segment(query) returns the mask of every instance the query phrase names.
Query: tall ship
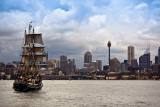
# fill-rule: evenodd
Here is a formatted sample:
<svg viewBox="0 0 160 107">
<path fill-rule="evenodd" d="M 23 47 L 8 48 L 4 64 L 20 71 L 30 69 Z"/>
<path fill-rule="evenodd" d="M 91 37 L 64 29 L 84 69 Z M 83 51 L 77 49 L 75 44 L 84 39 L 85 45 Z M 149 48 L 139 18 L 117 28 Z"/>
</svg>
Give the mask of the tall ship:
<svg viewBox="0 0 160 107">
<path fill-rule="evenodd" d="M 31 21 L 29 25 L 28 34 L 25 29 L 24 40 L 24 42 L 22 48 L 22 52 L 21 57 L 22 55 L 21 64 L 21 73 L 15 80 L 13 84 L 13 89 L 16 91 L 26 91 L 30 90 L 41 89 L 43 87 L 42 80 L 42 79 L 39 73 L 39 66 L 40 62 L 46 62 L 47 58 L 46 59 L 47 53 L 45 51 L 45 47 L 43 43 L 42 36 L 41 32 L 40 34 L 39 32 L 38 34 L 34 32 L 34 28 L 33 30 L 32 27 L 31 23 L 32 23 Z"/>
</svg>

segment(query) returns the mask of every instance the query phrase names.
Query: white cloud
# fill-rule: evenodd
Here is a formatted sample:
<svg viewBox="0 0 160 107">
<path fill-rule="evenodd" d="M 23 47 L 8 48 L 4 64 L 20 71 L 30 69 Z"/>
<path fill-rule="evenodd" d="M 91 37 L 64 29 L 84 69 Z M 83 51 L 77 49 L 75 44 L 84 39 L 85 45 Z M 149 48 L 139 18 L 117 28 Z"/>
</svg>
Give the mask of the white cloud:
<svg viewBox="0 0 160 107">
<path fill-rule="evenodd" d="M 136 8 L 134 9 L 141 9 L 149 6 L 145 3 L 143 2 L 142 2 L 134 7 Z"/>
<path fill-rule="evenodd" d="M 40 9 L 33 12 L 34 13 L 29 12 L 15 11 L 10 12 L 0 13 L 0 26 L 2 26 L 0 30 L 0 59 L 11 61 L 11 57 L 16 59 L 20 53 L 20 49 L 25 27 L 28 27 L 28 22 L 33 21 L 33 25 L 35 28 L 35 32 L 43 33 L 44 44 L 46 45 L 46 48 L 49 52 L 49 58 L 58 57 L 63 54 L 69 56 L 83 56 L 84 52 L 88 50 L 92 52 L 94 57 L 94 55 L 108 57 L 108 52 L 107 43 L 109 40 L 112 42 L 111 53 L 112 57 L 116 57 L 122 61 L 127 58 L 127 45 L 134 45 L 136 50 L 136 58 L 138 59 L 141 54 L 143 54 L 146 45 L 146 41 L 151 41 L 155 46 L 155 44 L 159 45 L 158 39 L 160 35 L 159 34 L 160 25 L 158 21 L 160 17 L 154 17 L 154 14 L 158 15 L 152 10 L 147 10 L 146 7 L 150 5 L 143 2 L 135 6 L 134 4 L 129 2 L 125 3 L 120 1 L 116 2 L 117 0 L 109 2 L 105 5 L 99 4 L 95 5 L 93 1 L 82 2 L 75 1 L 71 1 L 61 0 L 61 5 L 69 5 L 69 9 L 67 10 L 61 8 L 51 9 L 45 8 L 41 2 L 37 3 Z M 153 14 L 147 14 L 147 16 L 145 11 L 155 13 Z M 106 59 L 104 63 L 105 65 L 108 61 Z M 10 57 L 3 57 L 6 55 Z M 11 54 L 16 52 L 17 54 Z M 156 50 L 156 48 L 153 49 Z"/>
</svg>

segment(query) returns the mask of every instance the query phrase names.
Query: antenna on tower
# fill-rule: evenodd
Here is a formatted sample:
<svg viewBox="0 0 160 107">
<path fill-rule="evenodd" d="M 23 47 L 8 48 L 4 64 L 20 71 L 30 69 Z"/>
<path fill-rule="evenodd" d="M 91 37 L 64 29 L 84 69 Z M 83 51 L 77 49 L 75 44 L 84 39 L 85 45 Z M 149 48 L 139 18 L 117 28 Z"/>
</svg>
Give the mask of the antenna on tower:
<svg viewBox="0 0 160 107">
<path fill-rule="evenodd" d="M 151 43 L 147 44 L 147 47 L 145 53 L 146 54 L 150 53 L 150 44 Z"/>
</svg>

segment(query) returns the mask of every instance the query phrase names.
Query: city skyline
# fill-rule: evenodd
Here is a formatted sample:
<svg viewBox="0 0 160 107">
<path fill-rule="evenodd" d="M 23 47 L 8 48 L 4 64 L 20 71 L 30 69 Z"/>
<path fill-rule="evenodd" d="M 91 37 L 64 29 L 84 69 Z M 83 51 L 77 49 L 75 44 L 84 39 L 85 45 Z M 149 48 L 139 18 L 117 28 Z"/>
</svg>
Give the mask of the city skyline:
<svg viewBox="0 0 160 107">
<path fill-rule="evenodd" d="M 102 60 L 103 62 L 103 65 L 108 64 L 108 51 L 107 42 L 110 41 L 112 42 L 111 53 L 111 58 L 116 57 L 121 63 L 125 59 L 127 59 L 127 46 L 131 45 L 135 47 L 135 58 L 138 59 L 145 51 L 149 44 L 150 45 L 151 53 L 151 59 L 154 63 L 154 58 L 158 53 L 159 42 L 160 30 L 160 23 L 159 21 L 160 17 L 159 13 L 160 1 L 156 0 L 151 0 L 147 1 L 143 0 L 136 0 L 132 1 L 124 0 L 117 1 L 117 0 L 98 1 L 94 1 L 85 0 L 87 1 L 59 0 L 54 1 L 50 0 L 46 1 L 40 0 L 31 1 L 27 0 L 23 1 L 17 0 L 13 1 L 9 0 L 0 0 L 0 25 L 2 26 L 0 30 L 0 61 L 6 63 L 12 61 L 21 59 L 21 48 L 24 35 L 24 30 L 27 30 L 29 22 L 32 21 L 36 32 L 41 32 L 43 35 L 44 43 L 49 55 L 49 59 L 57 58 L 61 55 L 65 55 L 75 59 L 78 57 L 83 58 L 83 56 L 86 51 L 90 51 L 93 55 L 94 60 Z M 79 66 L 83 66 L 83 59 L 77 64 L 75 64 Z M 106 59 L 103 61 L 102 58 Z"/>
</svg>

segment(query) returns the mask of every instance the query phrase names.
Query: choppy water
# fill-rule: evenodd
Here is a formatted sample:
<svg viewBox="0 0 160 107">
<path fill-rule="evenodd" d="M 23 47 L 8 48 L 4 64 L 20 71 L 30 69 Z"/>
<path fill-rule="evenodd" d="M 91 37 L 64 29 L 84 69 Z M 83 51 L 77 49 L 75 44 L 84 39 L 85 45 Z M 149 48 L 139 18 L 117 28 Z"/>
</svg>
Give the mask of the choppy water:
<svg viewBox="0 0 160 107">
<path fill-rule="evenodd" d="M 103 80 L 70 80 L 72 81 L 66 80 L 44 80 L 43 82 L 44 86 L 41 90 L 37 91 L 23 92 L 17 92 L 12 89 L 13 80 L 0 80 L 0 106 L 5 107 L 28 107 L 32 106 L 39 107 L 58 107 L 56 106 L 65 107 L 118 107 L 129 107 L 133 106 L 146 107 L 159 107 L 160 105 L 160 81 L 140 80 L 141 81 L 135 80 L 117 80 L 113 81 Z"/>
</svg>

